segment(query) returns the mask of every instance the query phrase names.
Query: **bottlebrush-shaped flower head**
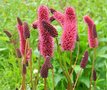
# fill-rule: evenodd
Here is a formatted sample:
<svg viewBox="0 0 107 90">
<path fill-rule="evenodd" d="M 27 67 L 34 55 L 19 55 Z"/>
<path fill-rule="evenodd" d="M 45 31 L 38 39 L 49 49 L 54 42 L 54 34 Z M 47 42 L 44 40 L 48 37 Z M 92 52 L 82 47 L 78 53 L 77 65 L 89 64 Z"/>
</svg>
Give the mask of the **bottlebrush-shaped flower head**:
<svg viewBox="0 0 107 90">
<path fill-rule="evenodd" d="M 24 37 L 25 39 L 30 38 L 30 34 L 29 27 L 27 22 L 24 22 L 23 27 L 23 31 Z"/>
<path fill-rule="evenodd" d="M 65 12 L 64 25 L 63 26 L 64 32 L 63 30 L 61 41 L 61 45 L 62 49 L 68 51 L 72 51 L 75 47 L 76 40 L 77 36 L 77 24 L 76 15 L 74 9 L 72 7 L 68 7 Z"/>
<path fill-rule="evenodd" d="M 12 35 L 8 30 L 4 30 L 4 32 L 10 39 L 12 36 Z"/>
<path fill-rule="evenodd" d="M 17 18 L 17 22 L 18 22 L 17 26 L 19 35 L 20 41 L 20 51 L 22 55 L 24 55 L 25 49 L 26 40 L 25 39 L 23 34 L 24 30 L 23 32 L 23 26 L 22 22 L 20 18 Z"/>
<path fill-rule="evenodd" d="M 85 68 L 88 62 L 88 51 L 85 51 L 85 52 L 80 64 L 80 66 L 83 70 Z"/>
<path fill-rule="evenodd" d="M 97 78 L 96 74 L 96 71 L 94 69 L 93 72 L 93 79 L 95 82 Z"/>
<path fill-rule="evenodd" d="M 61 44 L 62 50 L 71 51 L 75 48 L 76 39 L 77 35 L 77 23 L 75 11 L 72 7 L 68 7 L 68 9 L 67 7 L 64 14 L 63 14 L 53 9 L 50 9 L 52 14 L 53 14 L 53 16 L 55 19 L 56 20 L 60 23 L 63 29 L 63 31 L 61 39 Z"/>
<path fill-rule="evenodd" d="M 98 42 L 96 29 L 96 25 L 95 25 L 93 20 L 88 16 L 86 16 L 88 15 L 84 16 L 84 20 L 88 26 L 88 40 L 90 48 L 93 48 L 98 47 Z"/>
<path fill-rule="evenodd" d="M 51 36 L 45 29 L 42 22 L 45 21 L 49 23 L 50 22 L 49 19 L 49 11 L 47 7 L 45 6 L 40 6 L 38 10 L 38 22 L 39 36 L 39 47 L 41 55 L 45 56 L 44 57 L 48 56 L 52 56 L 53 54 L 53 38 Z"/>
<path fill-rule="evenodd" d="M 40 71 L 42 79 L 43 78 L 47 78 L 48 76 L 48 69 L 52 68 L 52 64 L 50 62 L 50 57 L 48 56 L 46 56 L 46 59 L 43 65 L 42 66 L 41 70 Z"/>
<path fill-rule="evenodd" d="M 57 37 L 58 35 L 58 33 L 54 27 L 49 23 L 44 20 L 43 19 L 42 24 L 43 26 L 46 31 L 53 37 Z"/>
</svg>

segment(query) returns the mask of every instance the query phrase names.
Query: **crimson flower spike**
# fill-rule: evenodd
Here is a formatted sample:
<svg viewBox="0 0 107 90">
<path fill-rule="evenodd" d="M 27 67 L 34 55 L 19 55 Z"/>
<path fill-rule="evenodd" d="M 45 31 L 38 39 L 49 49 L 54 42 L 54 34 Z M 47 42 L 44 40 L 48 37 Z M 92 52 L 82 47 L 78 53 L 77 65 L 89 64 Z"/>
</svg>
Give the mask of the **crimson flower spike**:
<svg viewBox="0 0 107 90">
<path fill-rule="evenodd" d="M 53 9 L 50 9 L 52 14 L 53 14 L 53 16 L 55 19 L 56 20 L 62 25 L 63 31 L 61 39 L 61 44 L 62 50 L 71 51 L 75 48 L 75 46 L 77 35 L 77 21 L 75 11 L 72 7 L 68 7 L 68 9 L 67 7 L 64 14 L 63 14 Z"/>
<path fill-rule="evenodd" d="M 58 33 L 54 27 L 46 21 L 44 20 L 42 21 L 43 27 L 44 27 L 46 31 L 48 31 L 49 34 L 53 37 L 57 37 L 58 35 Z"/>
<path fill-rule="evenodd" d="M 54 47 L 53 42 L 53 38 L 50 34 L 50 33 L 46 31 L 46 29 L 43 25 L 43 20 L 49 24 L 50 22 L 49 18 L 50 20 L 49 15 L 49 11 L 47 7 L 42 5 L 42 6 L 39 7 L 38 12 L 38 19 L 36 23 L 36 21 L 32 24 L 35 26 L 36 24 L 39 32 L 39 50 L 41 54 L 43 57 L 50 56 L 52 57 L 53 55 L 53 45 Z"/>
<path fill-rule="evenodd" d="M 88 15 L 84 16 L 84 20 L 85 22 L 88 26 L 88 40 L 90 48 L 93 48 L 98 47 L 98 42 L 96 29 L 96 25 L 95 25 L 93 20 L 88 16 L 86 16 Z"/>
<path fill-rule="evenodd" d="M 17 18 L 17 23 L 18 21 L 17 27 L 19 35 L 20 41 L 20 50 L 22 56 L 23 54 L 24 56 L 25 48 L 26 41 L 23 34 L 24 31 L 23 30 L 23 24 L 20 18 L 18 16 Z"/>
<path fill-rule="evenodd" d="M 8 30 L 4 30 L 4 32 L 10 39 L 12 36 L 12 35 Z"/>
<path fill-rule="evenodd" d="M 44 64 L 43 64 L 41 69 L 40 72 L 42 78 L 47 78 L 48 76 L 48 71 L 51 67 L 52 69 L 52 64 L 50 63 L 50 59 L 52 59 L 48 56 L 46 56 L 46 60 L 45 60 Z"/>
<path fill-rule="evenodd" d="M 85 68 L 88 62 L 88 51 L 85 51 L 85 52 L 80 64 L 80 66 L 83 70 Z"/>
<path fill-rule="evenodd" d="M 23 27 L 23 29 L 24 33 L 23 31 L 24 37 L 25 39 L 30 38 L 30 34 L 29 27 L 27 22 L 24 22 Z"/>
</svg>

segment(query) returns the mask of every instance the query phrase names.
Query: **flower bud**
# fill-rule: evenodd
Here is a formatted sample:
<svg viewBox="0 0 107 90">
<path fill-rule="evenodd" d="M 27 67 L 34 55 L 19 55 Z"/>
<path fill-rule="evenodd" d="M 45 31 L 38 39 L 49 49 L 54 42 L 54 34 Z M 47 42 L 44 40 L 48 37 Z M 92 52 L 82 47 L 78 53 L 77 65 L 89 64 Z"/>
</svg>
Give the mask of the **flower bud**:
<svg viewBox="0 0 107 90">
<path fill-rule="evenodd" d="M 83 70 L 85 68 L 88 62 L 88 51 L 85 51 L 84 55 L 80 64 L 80 66 Z"/>
<path fill-rule="evenodd" d="M 17 21 L 19 25 L 22 25 L 22 22 L 20 18 L 18 17 L 17 16 Z"/>
<path fill-rule="evenodd" d="M 30 38 L 30 34 L 29 27 L 27 22 L 24 22 L 23 30 L 24 32 L 23 31 L 24 37 L 25 39 Z"/>
<path fill-rule="evenodd" d="M 46 31 L 48 31 L 49 34 L 53 37 L 57 37 L 58 36 L 58 32 L 56 30 L 53 26 L 44 20 L 43 19 L 42 24 Z"/>
<path fill-rule="evenodd" d="M 5 30 L 4 29 L 4 33 L 10 38 L 12 37 L 11 33 L 9 31 Z"/>
<path fill-rule="evenodd" d="M 50 12 L 53 14 L 55 11 L 56 13 L 56 10 L 52 8 L 50 8 Z"/>
</svg>

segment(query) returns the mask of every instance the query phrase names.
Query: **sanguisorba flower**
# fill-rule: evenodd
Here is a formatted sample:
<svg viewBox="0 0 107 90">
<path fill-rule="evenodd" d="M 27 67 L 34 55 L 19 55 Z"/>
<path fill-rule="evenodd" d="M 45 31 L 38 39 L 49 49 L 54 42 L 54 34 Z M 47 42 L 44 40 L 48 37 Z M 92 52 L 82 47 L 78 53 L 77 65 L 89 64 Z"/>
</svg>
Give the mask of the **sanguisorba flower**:
<svg viewBox="0 0 107 90">
<path fill-rule="evenodd" d="M 84 15 L 84 20 L 85 22 L 88 26 L 88 37 L 89 47 L 92 48 L 98 47 L 98 41 L 97 37 L 96 26 L 93 20 L 87 15 L 85 17 Z"/>
<path fill-rule="evenodd" d="M 18 22 L 17 26 L 19 35 L 20 41 L 20 51 L 22 55 L 24 55 L 25 49 L 26 40 L 25 39 L 23 33 L 24 32 L 23 29 L 23 24 L 20 18 L 18 16 L 17 18 L 17 22 Z"/>
<path fill-rule="evenodd" d="M 44 63 L 45 64 L 43 64 L 41 69 L 40 72 L 42 78 L 47 78 L 48 76 L 48 71 L 51 67 L 52 69 L 52 64 L 50 62 L 51 57 L 47 56 L 46 55 L 46 59 Z"/>
<path fill-rule="evenodd" d="M 81 61 L 80 66 L 83 70 L 86 66 L 88 62 L 88 51 L 86 51 L 85 50 L 84 55 Z"/>
<path fill-rule="evenodd" d="M 47 21 L 45 22 L 50 23 L 49 12 L 48 8 L 45 6 L 40 6 L 38 10 L 38 22 L 35 22 L 37 23 L 37 27 L 39 30 L 39 48 L 41 55 L 45 56 L 43 57 L 50 56 L 52 57 L 53 53 L 53 38 L 48 31 L 44 28 L 43 23 L 43 21 Z M 36 24 L 34 23 L 33 23 L 34 26 Z"/>
<path fill-rule="evenodd" d="M 59 12 L 52 9 L 50 9 L 53 14 L 53 16 L 55 19 L 56 20 L 60 23 L 64 30 L 63 31 L 61 39 L 61 45 L 62 49 L 68 51 L 72 51 L 75 47 L 76 40 L 77 34 L 77 23 L 75 11 L 72 7 L 68 7 L 67 9 L 66 7 L 65 14 L 63 14 Z"/>
</svg>

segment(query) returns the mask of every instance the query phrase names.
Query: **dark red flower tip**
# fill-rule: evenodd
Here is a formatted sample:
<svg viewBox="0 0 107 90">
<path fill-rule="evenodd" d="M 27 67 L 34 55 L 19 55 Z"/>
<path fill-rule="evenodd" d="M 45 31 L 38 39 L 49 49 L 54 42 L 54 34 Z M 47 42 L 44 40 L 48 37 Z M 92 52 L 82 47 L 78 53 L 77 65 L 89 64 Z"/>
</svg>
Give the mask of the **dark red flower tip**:
<svg viewBox="0 0 107 90">
<path fill-rule="evenodd" d="M 42 24 L 43 26 L 48 33 L 53 37 L 57 37 L 58 35 L 58 33 L 54 27 L 46 21 L 44 20 L 43 19 Z"/>
<path fill-rule="evenodd" d="M 25 39 L 30 38 L 30 34 L 29 27 L 27 22 L 24 22 L 23 29 L 24 33 L 23 31 L 24 37 Z"/>
<path fill-rule="evenodd" d="M 97 78 L 96 74 L 96 71 L 94 69 L 93 72 L 93 79 L 95 82 Z"/>
<path fill-rule="evenodd" d="M 55 11 L 56 13 L 56 10 L 52 8 L 50 8 L 50 12 L 53 14 Z"/>
<path fill-rule="evenodd" d="M 47 78 L 48 76 L 48 68 L 46 64 L 43 64 L 41 69 L 40 72 L 42 78 Z"/>
<path fill-rule="evenodd" d="M 93 31 L 92 29 L 93 33 L 94 38 L 97 38 L 96 26 L 94 23 L 93 27 Z"/>
<path fill-rule="evenodd" d="M 54 68 L 53 67 L 50 61 L 51 59 L 51 57 L 50 56 L 46 56 L 45 64 L 47 65 L 48 69 Z"/>
<path fill-rule="evenodd" d="M 53 22 L 55 19 L 52 15 L 50 18 L 50 22 Z"/>
<path fill-rule="evenodd" d="M 46 55 L 46 59 L 43 65 L 42 66 L 40 73 L 41 73 L 41 77 L 43 78 L 47 78 L 48 76 L 48 70 L 54 67 L 52 65 L 50 62 L 51 57 L 47 56 Z"/>
<path fill-rule="evenodd" d="M 23 64 L 23 65 L 22 69 L 23 68 L 22 72 L 25 76 L 26 72 L 26 64 Z"/>
<path fill-rule="evenodd" d="M 86 66 L 88 62 L 88 51 L 85 51 L 84 55 L 80 64 L 80 67 L 84 69 Z"/>
<path fill-rule="evenodd" d="M 9 31 L 5 30 L 4 29 L 4 33 L 10 38 L 12 37 L 12 35 Z"/>
<path fill-rule="evenodd" d="M 35 29 L 37 29 L 38 23 L 38 21 L 34 21 L 32 24 L 32 27 Z"/>
<path fill-rule="evenodd" d="M 20 58 L 22 57 L 19 47 L 18 49 L 17 47 L 16 51 L 17 57 Z"/>
<path fill-rule="evenodd" d="M 22 25 L 22 22 L 20 18 L 18 17 L 17 16 L 17 21 L 19 25 Z"/>
</svg>

